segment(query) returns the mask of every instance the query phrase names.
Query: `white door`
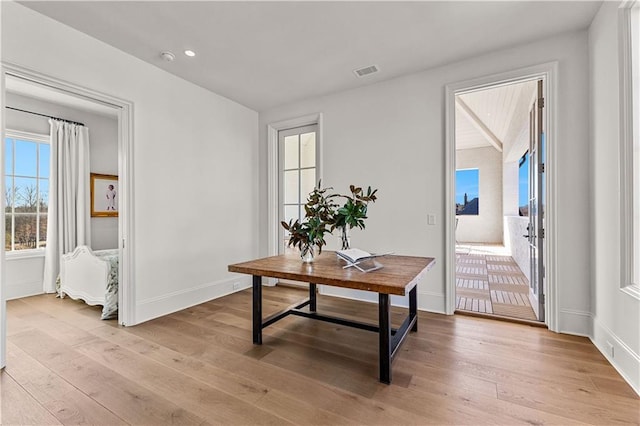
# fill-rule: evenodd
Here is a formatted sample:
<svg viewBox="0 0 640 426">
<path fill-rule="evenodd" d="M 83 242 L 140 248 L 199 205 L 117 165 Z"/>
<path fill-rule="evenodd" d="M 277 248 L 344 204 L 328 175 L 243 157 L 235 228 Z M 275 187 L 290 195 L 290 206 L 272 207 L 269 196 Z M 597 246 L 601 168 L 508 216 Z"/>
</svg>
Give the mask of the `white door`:
<svg viewBox="0 0 640 426">
<path fill-rule="evenodd" d="M 545 160 L 546 152 L 545 148 L 544 113 L 543 81 L 539 80 L 537 86 L 537 95 L 530 110 L 530 141 L 528 154 L 529 158 L 529 205 L 528 212 L 529 220 L 527 237 L 529 242 L 530 256 L 530 288 L 529 297 L 533 309 L 539 322 L 545 320 L 545 305 L 544 282 L 545 274 L 543 250 L 545 234 Z"/>
<path fill-rule="evenodd" d="M 279 196 L 278 224 L 282 221 L 288 222 L 297 219 L 302 220 L 305 215 L 304 205 L 306 204 L 308 194 L 312 191 L 319 179 L 317 167 L 318 129 L 317 124 L 278 131 Z M 282 226 L 278 226 L 278 246 L 279 254 L 291 252 L 298 252 L 296 248 L 288 247 L 288 235 Z"/>
</svg>

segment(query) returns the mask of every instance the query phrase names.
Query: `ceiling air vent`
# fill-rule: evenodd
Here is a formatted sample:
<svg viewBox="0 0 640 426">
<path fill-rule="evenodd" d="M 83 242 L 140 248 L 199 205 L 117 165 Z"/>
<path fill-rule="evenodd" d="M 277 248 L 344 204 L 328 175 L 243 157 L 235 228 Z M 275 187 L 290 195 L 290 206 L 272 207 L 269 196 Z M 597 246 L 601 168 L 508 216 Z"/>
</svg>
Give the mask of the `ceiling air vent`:
<svg viewBox="0 0 640 426">
<path fill-rule="evenodd" d="M 358 77 L 363 77 L 367 75 L 375 73 L 379 71 L 378 67 L 376 65 L 372 65 L 370 66 L 361 68 L 353 71 Z"/>
</svg>

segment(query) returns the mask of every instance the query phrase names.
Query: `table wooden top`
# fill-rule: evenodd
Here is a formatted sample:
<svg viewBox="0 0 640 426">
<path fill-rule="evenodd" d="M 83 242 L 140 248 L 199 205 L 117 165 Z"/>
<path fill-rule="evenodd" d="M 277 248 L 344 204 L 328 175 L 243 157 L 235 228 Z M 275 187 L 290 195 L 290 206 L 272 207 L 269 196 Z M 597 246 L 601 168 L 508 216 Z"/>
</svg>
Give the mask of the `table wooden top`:
<svg viewBox="0 0 640 426">
<path fill-rule="evenodd" d="M 353 267 L 342 269 L 347 264 L 338 258 L 334 251 L 325 251 L 320 255 L 316 256 L 312 263 L 303 263 L 299 255 L 295 254 L 280 255 L 229 265 L 228 270 L 232 272 L 300 281 L 346 288 L 371 291 L 385 294 L 406 295 L 417 283 L 425 272 L 429 270 L 435 263 L 435 258 L 388 255 L 376 258 L 377 262 L 383 265 L 382 269 L 369 272 L 362 272 Z"/>
</svg>

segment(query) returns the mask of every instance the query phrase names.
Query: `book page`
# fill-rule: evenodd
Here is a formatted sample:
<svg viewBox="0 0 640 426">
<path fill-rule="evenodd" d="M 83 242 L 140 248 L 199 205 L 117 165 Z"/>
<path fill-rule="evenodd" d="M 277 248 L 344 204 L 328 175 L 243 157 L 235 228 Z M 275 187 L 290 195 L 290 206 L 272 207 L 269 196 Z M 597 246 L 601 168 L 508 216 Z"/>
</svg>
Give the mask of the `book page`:
<svg viewBox="0 0 640 426">
<path fill-rule="evenodd" d="M 360 249 L 352 248 L 347 250 L 340 250 L 336 252 L 340 256 L 352 262 L 352 263 L 356 262 L 361 259 L 367 258 L 372 256 L 372 254 Z"/>
</svg>

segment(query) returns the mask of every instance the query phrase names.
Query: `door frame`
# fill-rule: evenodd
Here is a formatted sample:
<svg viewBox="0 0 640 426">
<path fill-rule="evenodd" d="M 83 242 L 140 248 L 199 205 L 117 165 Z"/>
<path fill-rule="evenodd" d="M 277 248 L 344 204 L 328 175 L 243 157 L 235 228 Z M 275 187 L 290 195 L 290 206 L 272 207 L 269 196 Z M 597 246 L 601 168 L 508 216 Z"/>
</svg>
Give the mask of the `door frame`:
<svg viewBox="0 0 640 426">
<path fill-rule="evenodd" d="M 135 283 L 133 279 L 134 251 L 134 242 L 132 238 L 134 234 L 133 171 L 133 103 L 129 101 L 96 91 L 7 62 L 1 62 L 0 67 L 0 90 L 3 96 L 0 105 L 0 136 L 4 141 L 5 125 L 5 105 L 6 75 L 21 79 L 30 83 L 46 86 L 67 94 L 102 104 L 116 109 L 118 113 L 118 167 L 120 194 L 119 200 L 118 241 L 120 252 L 119 279 L 120 284 L 119 299 L 119 313 L 118 322 L 122 325 L 132 325 L 136 323 L 135 316 Z M 0 255 L 1 274 L 0 279 L 0 369 L 6 365 L 6 304 L 4 287 L 5 283 L 5 257 L 4 249 Z M 0 170 L 4 175 L 4 159 L 0 166 Z M 0 189 L 4 190 L 4 179 L 1 180 Z M 4 238 L 4 226 L 0 235 Z M 0 158 L 5 158 L 2 151 Z M 3 212 L 5 206 L 0 205 Z M 4 198 L 0 203 L 4 204 Z"/>
<path fill-rule="evenodd" d="M 268 182 L 267 203 L 267 227 L 268 231 L 267 248 L 267 256 L 275 256 L 279 252 L 278 248 L 279 240 L 278 236 L 279 226 L 278 220 L 279 214 L 279 173 L 278 134 L 280 130 L 283 130 L 317 124 L 318 129 L 316 138 L 317 148 L 316 169 L 317 173 L 316 178 L 318 180 L 322 179 L 323 151 L 323 118 L 322 113 L 315 113 L 299 117 L 275 122 L 267 124 L 267 178 Z M 268 278 L 263 283 L 269 285 L 275 285 L 278 279 Z"/>
<path fill-rule="evenodd" d="M 452 315 L 455 310 L 455 296 L 456 292 L 455 279 L 455 206 L 455 96 L 462 93 L 485 89 L 526 80 L 543 79 L 545 87 L 545 116 L 547 127 L 546 190 L 546 224 L 544 248 L 544 262 L 546 270 L 544 286 L 546 309 L 545 323 L 551 331 L 557 331 L 558 306 L 557 301 L 557 289 L 556 250 L 557 244 L 555 228 L 556 220 L 556 152 L 557 88 L 558 62 L 551 62 L 448 84 L 445 88 L 445 251 L 445 314 Z"/>
<path fill-rule="evenodd" d="M 536 317 L 539 321 L 544 322 L 545 316 L 544 271 L 544 240 L 545 236 L 544 219 L 545 200 L 540 196 L 546 192 L 540 182 L 546 182 L 546 174 L 544 170 L 546 159 L 541 156 L 545 149 L 541 149 L 546 142 L 545 126 L 546 122 L 544 101 L 545 97 L 544 80 L 536 80 L 536 86 L 534 100 L 530 102 L 529 117 L 529 148 L 526 154 L 529 159 L 528 194 L 528 216 L 527 237 L 529 248 L 530 274 L 529 293 L 528 297 Z M 532 285 L 531 279 L 534 275 L 538 282 Z M 534 204 L 531 199 L 535 198 Z M 539 281 L 543 280 L 541 285 Z"/>
</svg>

